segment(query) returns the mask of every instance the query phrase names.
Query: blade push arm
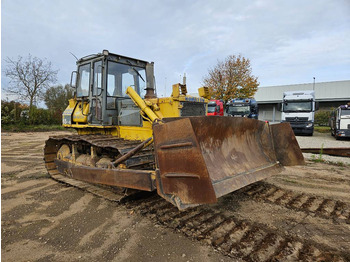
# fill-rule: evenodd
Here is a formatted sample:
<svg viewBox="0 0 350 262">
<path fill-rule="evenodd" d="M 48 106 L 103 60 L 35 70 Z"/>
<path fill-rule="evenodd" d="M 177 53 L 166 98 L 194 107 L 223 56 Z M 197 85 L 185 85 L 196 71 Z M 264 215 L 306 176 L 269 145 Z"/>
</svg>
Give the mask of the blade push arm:
<svg viewBox="0 0 350 262">
<path fill-rule="evenodd" d="M 130 97 L 133 101 L 149 118 L 152 122 L 156 121 L 161 120 L 162 116 L 160 114 L 156 114 L 145 102 L 136 92 L 132 87 L 128 87 L 126 93 L 126 94 L 130 96 Z"/>
</svg>

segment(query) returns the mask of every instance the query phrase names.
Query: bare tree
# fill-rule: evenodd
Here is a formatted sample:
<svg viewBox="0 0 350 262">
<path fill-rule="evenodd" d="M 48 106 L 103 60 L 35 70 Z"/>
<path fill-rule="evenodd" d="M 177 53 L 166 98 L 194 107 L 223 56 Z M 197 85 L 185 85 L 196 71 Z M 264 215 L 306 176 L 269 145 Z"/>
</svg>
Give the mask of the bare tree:
<svg viewBox="0 0 350 262">
<path fill-rule="evenodd" d="M 8 57 L 5 59 L 6 67 L 4 71 L 6 76 L 10 78 L 9 86 L 5 89 L 7 92 L 18 96 L 19 99 L 23 101 L 29 101 L 29 110 L 31 115 L 32 110 L 34 101 L 41 99 L 47 88 L 53 83 L 57 82 L 57 74 L 58 70 L 53 70 L 51 63 L 45 59 L 43 60 L 37 57 L 33 57 L 29 54 L 27 58 L 19 56 L 17 60 L 14 60 Z"/>
</svg>

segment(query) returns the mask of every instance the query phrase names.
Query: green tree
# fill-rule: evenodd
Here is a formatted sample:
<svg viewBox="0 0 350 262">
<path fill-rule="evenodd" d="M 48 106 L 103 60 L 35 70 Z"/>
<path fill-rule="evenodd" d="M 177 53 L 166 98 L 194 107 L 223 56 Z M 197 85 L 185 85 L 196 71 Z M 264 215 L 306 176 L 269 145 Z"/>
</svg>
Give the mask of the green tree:
<svg viewBox="0 0 350 262">
<path fill-rule="evenodd" d="M 47 89 L 44 95 L 44 101 L 47 107 L 50 111 L 56 112 L 58 111 L 62 113 L 68 105 L 69 101 L 73 96 L 73 94 L 72 90 L 68 84 L 67 83 L 64 87 L 61 85 L 53 86 Z"/>
<path fill-rule="evenodd" d="M 331 115 L 332 110 L 327 110 L 329 111 L 323 110 L 319 110 L 321 111 L 316 112 L 314 117 L 315 119 L 315 124 L 319 126 L 328 126 L 329 124 L 329 122 Z"/>
<path fill-rule="evenodd" d="M 234 55 L 230 55 L 223 61 L 218 61 L 216 66 L 208 70 L 208 75 L 203 78 L 203 84 L 208 87 L 212 98 L 225 100 L 225 105 L 230 99 L 237 98 L 252 98 L 256 92 L 259 85 L 258 78 L 252 75 L 252 71 L 251 67 L 250 60 L 240 55 L 236 56 Z"/>
<path fill-rule="evenodd" d="M 8 93 L 16 95 L 20 100 L 25 101 L 29 101 L 29 115 L 30 119 L 33 109 L 34 101 L 39 101 L 42 97 L 48 87 L 57 80 L 57 74 L 58 70 L 53 70 L 52 67 L 51 62 L 35 57 L 33 57 L 29 54 L 27 58 L 19 56 L 17 60 L 14 60 L 7 57 L 6 61 L 5 71 L 4 69 L 5 74 L 10 80 L 9 86 L 5 89 Z"/>
</svg>

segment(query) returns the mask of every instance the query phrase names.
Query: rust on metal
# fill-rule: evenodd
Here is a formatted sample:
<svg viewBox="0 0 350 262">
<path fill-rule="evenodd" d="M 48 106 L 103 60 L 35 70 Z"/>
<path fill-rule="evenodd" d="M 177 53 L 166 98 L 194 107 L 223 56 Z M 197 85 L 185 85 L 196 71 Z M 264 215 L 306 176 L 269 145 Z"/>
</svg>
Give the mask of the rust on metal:
<svg viewBox="0 0 350 262">
<path fill-rule="evenodd" d="M 340 148 L 302 148 L 301 151 L 305 153 L 324 154 L 333 156 L 350 157 L 350 148 L 348 147 L 342 147 Z"/>
<path fill-rule="evenodd" d="M 270 125 L 271 132 L 273 137 L 274 146 L 277 158 L 280 163 L 284 166 L 301 165 L 305 164 L 304 158 L 301 151 L 298 143 L 296 139 L 293 131 L 289 123 L 282 123 Z"/>
<path fill-rule="evenodd" d="M 145 147 L 146 144 L 152 140 L 152 137 L 151 137 L 147 139 L 133 149 L 131 150 L 127 153 L 120 157 L 112 163 L 114 166 L 118 166 L 121 163 L 125 161 L 133 156 L 138 152 Z"/>
<path fill-rule="evenodd" d="M 190 117 L 186 119 L 182 118 L 165 119 L 165 124 L 155 124 L 153 128 L 157 168 L 157 192 L 169 201 L 175 202 L 179 208 L 183 208 L 187 205 L 217 202 L 216 198 L 282 171 L 282 167 L 279 163 L 280 161 L 290 164 L 303 164 L 304 162 L 302 154 L 297 144 L 295 145 L 293 140 L 294 136 L 282 135 L 277 135 L 278 128 L 283 129 L 284 134 L 294 133 L 289 126 L 270 128 L 269 124 L 262 121 L 244 118 L 220 117 Z M 200 177 L 197 179 L 179 176 L 168 176 L 173 173 L 188 174 L 192 177 Z M 278 152 L 274 149 L 280 147 L 281 143 L 288 143 Z M 283 158 L 277 155 L 282 152 L 289 154 Z M 292 147 L 292 153 L 286 152 Z M 285 141 L 280 138 L 286 136 Z M 271 129 L 277 132 L 273 134 Z"/>
<path fill-rule="evenodd" d="M 163 145 L 159 148 L 162 149 L 168 149 L 180 147 L 186 147 L 191 146 L 189 147 L 193 146 L 193 143 L 191 142 L 187 142 L 183 143 L 179 143 L 173 144 Z"/>
<path fill-rule="evenodd" d="M 152 171 L 148 171 L 127 169 L 109 169 L 74 165 L 68 162 L 62 161 L 56 159 L 54 162 L 57 166 L 58 171 L 63 174 L 66 174 L 71 177 L 75 179 L 92 183 L 114 186 L 136 189 L 146 191 L 154 191 L 154 184 L 152 180 Z"/>
<path fill-rule="evenodd" d="M 168 173 L 164 175 L 165 177 L 170 178 L 189 178 L 200 179 L 200 176 L 195 174 L 178 173 L 177 173 Z"/>
<path fill-rule="evenodd" d="M 216 196 L 198 143 L 195 135 L 191 127 L 191 123 L 189 118 L 182 119 L 164 124 L 156 124 L 153 126 L 155 149 L 158 169 L 157 182 L 157 190 L 158 194 L 176 205 L 181 209 L 183 205 L 212 203 L 216 203 Z M 169 177 L 165 175 L 174 173 L 179 174 L 188 174 L 191 176 Z M 180 199 L 180 205 L 173 197 Z M 173 146 L 174 145 L 186 145 L 185 147 Z M 193 176 L 198 176 L 198 179 L 193 179 Z"/>
<path fill-rule="evenodd" d="M 148 170 L 151 165 L 153 168 L 154 158 L 152 153 L 152 149 L 147 149 L 143 148 L 130 157 L 125 162 L 127 167 L 136 167 L 141 169 L 112 169 L 100 168 L 83 165 L 74 165 L 70 162 L 62 161 L 57 159 L 57 153 L 62 145 L 68 145 L 72 147 L 76 145 L 90 149 L 93 147 L 101 152 L 106 150 L 118 156 L 123 152 L 125 155 L 129 151 L 135 148 L 135 146 L 140 145 L 140 141 L 130 141 L 106 135 L 86 135 L 82 136 L 74 135 L 68 136 L 59 136 L 51 137 L 45 142 L 44 155 L 45 165 L 50 175 L 55 179 L 59 173 L 66 176 L 66 180 L 59 179 L 60 181 L 78 181 L 76 180 L 97 184 L 101 184 L 126 188 L 131 188 L 127 192 L 134 189 L 138 190 L 149 191 L 155 190 L 155 181 L 154 168 Z M 71 182 L 74 187 L 77 183 Z"/>
</svg>

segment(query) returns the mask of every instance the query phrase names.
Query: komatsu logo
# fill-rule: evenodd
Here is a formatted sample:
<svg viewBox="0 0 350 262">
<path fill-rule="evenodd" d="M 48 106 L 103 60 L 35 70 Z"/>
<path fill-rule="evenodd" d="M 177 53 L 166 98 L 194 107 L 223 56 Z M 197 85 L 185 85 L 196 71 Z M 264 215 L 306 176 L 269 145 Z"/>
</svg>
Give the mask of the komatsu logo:
<svg viewBox="0 0 350 262">
<path fill-rule="evenodd" d="M 187 97 L 186 96 L 185 101 L 198 102 L 205 102 L 205 99 L 201 98 L 193 97 Z"/>
</svg>

